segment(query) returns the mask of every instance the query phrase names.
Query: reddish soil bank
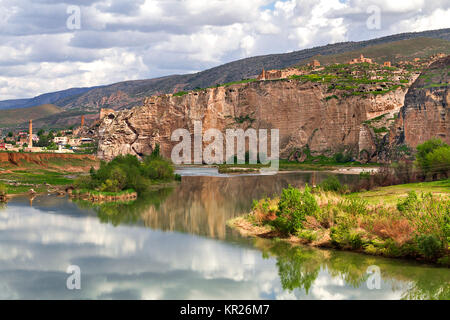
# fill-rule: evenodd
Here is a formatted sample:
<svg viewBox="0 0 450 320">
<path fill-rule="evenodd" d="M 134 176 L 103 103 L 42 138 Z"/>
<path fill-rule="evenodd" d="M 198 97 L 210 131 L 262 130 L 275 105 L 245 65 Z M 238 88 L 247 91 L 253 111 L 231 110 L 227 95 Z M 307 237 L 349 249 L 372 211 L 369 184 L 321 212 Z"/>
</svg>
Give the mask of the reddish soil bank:
<svg viewBox="0 0 450 320">
<path fill-rule="evenodd" d="M 38 164 L 39 165 L 44 165 L 48 160 L 61 159 L 66 159 L 71 160 L 75 159 L 96 161 L 98 159 L 92 155 L 69 154 L 47 153 L 8 153 L 4 152 L 0 154 L 0 163 L 4 163 L 7 162 L 14 165 L 19 166 L 21 161 Z"/>
</svg>

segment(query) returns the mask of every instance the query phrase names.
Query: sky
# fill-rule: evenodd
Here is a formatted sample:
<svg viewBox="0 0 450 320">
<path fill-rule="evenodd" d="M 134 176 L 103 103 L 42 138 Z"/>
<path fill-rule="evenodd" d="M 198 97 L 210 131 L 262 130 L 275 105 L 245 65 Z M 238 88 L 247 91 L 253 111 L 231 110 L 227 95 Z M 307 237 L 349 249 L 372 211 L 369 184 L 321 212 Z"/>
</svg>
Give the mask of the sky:
<svg viewBox="0 0 450 320">
<path fill-rule="evenodd" d="M 44 93 L 71 88 L 109 84 L 126 80 L 145 79 L 174 74 L 182 74 L 200 71 L 235 60 L 258 55 L 289 52 L 337 42 L 365 40 L 398 33 L 437 29 L 450 27 L 450 0 L 215 0 L 40 0 L 0 0 L 0 100 L 32 97 Z"/>
</svg>

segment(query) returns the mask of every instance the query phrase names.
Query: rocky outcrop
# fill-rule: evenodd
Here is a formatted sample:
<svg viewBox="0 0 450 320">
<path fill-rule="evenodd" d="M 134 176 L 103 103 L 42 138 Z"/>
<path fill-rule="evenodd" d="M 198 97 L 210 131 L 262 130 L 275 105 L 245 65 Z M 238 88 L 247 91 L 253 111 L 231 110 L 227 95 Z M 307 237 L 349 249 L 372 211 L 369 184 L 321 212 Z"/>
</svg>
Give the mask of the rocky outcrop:
<svg viewBox="0 0 450 320">
<path fill-rule="evenodd" d="M 405 99 L 405 105 L 401 110 L 397 121 L 395 125 L 391 130 L 389 142 L 392 148 L 401 145 L 406 145 L 410 147 L 414 147 L 432 138 L 439 138 L 450 145 L 450 111 L 449 107 L 450 97 L 449 83 L 450 75 L 450 55 L 431 64 L 421 75 L 410 88 Z"/>
<path fill-rule="evenodd" d="M 357 156 L 363 150 L 373 153 L 376 148 L 376 139 L 372 137 L 373 133 L 363 122 L 387 113 L 393 114 L 398 112 L 403 105 L 407 88 L 401 88 L 382 95 L 369 94 L 365 96 L 350 96 L 332 98 L 335 92 L 331 91 L 326 84 L 293 80 L 281 80 L 277 81 L 262 81 L 208 89 L 191 92 L 182 96 L 172 95 L 155 96 L 146 99 L 143 106 L 124 111 L 105 114 L 99 128 L 99 157 L 109 160 L 118 155 L 125 154 L 145 155 L 150 153 L 158 143 L 164 156 L 170 156 L 175 143 L 170 140 L 173 131 L 180 128 L 188 129 L 193 134 L 193 121 L 200 120 L 203 124 L 203 132 L 213 127 L 223 132 L 228 128 L 280 129 L 280 150 L 282 158 L 287 158 L 295 152 L 308 146 L 312 154 L 324 154 L 329 156 L 342 151 L 350 152 Z"/>
</svg>

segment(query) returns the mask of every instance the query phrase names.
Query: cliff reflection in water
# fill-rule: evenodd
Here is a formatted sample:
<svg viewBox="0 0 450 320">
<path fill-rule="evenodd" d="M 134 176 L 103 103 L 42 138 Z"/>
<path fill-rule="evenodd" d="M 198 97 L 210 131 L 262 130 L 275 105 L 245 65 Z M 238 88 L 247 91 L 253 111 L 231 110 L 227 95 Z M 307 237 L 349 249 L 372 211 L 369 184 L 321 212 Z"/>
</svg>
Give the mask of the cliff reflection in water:
<svg viewBox="0 0 450 320">
<path fill-rule="evenodd" d="M 131 204 L 114 204 L 92 205 L 87 203 L 77 202 L 85 208 L 93 206 L 100 220 L 105 223 L 111 223 L 116 226 L 122 224 L 142 224 L 146 227 L 159 230 L 184 232 L 221 239 L 225 239 L 227 235 L 226 221 L 232 218 L 247 213 L 251 208 L 253 199 L 258 199 L 279 194 L 281 190 L 289 185 L 301 187 L 307 183 L 313 185 L 318 183 L 327 177 L 330 173 L 303 172 L 295 173 L 280 174 L 273 176 L 237 176 L 228 178 L 205 176 L 184 176 L 180 185 L 174 188 L 164 189 L 149 192 Z M 339 178 L 342 183 L 351 184 L 357 180 L 359 176 L 349 175 L 340 175 Z"/>
</svg>

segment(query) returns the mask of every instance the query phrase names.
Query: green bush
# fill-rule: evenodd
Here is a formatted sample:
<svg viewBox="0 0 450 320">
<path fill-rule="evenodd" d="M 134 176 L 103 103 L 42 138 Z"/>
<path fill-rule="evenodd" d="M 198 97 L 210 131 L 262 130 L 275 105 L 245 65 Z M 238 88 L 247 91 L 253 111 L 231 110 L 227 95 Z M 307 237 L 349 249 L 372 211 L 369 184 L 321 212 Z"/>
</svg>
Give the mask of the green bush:
<svg viewBox="0 0 450 320">
<path fill-rule="evenodd" d="M 156 180 L 167 180 L 171 179 L 174 175 L 174 169 L 173 165 L 169 162 L 165 160 L 161 159 L 153 159 L 149 158 L 144 161 L 143 166 L 143 172 L 145 176 L 151 179 Z"/>
<path fill-rule="evenodd" d="M 414 228 L 417 235 L 431 235 L 437 238 L 441 242 L 443 247 L 447 247 L 449 242 L 450 234 L 450 200 L 445 199 L 437 196 L 433 196 L 431 193 L 423 194 L 420 196 L 415 195 L 412 191 L 405 200 L 400 200 L 397 206 L 404 217 L 408 219 Z"/>
<path fill-rule="evenodd" d="M 361 233 L 360 233 L 356 231 L 351 231 L 349 234 L 349 242 L 352 248 L 354 249 L 358 249 L 362 247 L 364 243 L 363 242 Z"/>
<path fill-rule="evenodd" d="M 315 231 L 303 229 L 303 230 L 298 231 L 297 236 L 301 239 L 305 240 L 306 242 L 310 243 L 316 240 L 317 240 L 318 236 L 316 232 Z"/>
<path fill-rule="evenodd" d="M 427 258 L 435 258 L 440 256 L 442 252 L 443 248 L 442 241 L 441 243 L 440 239 L 433 235 L 422 235 L 417 238 L 417 245 L 419 250 L 421 254 Z"/>
<path fill-rule="evenodd" d="M 357 197 L 353 197 L 342 200 L 337 206 L 345 212 L 354 215 L 363 215 L 367 213 L 368 202 L 365 200 L 361 198 Z"/>
<path fill-rule="evenodd" d="M 116 180 L 112 179 L 108 179 L 101 185 L 100 190 L 102 192 L 109 192 L 114 193 L 118 192 L 122 190 L 119 185 L 119 182 Z"/>
<path fill-rule="evenodd" d="M 443 146 L 434 150 L 426 156 L 426 161 L 429 167 L 428 169 L 431 174 L 441 174 L 447 177 L 450 170 L 450 146 Z"/>
<path fill-rule="evenodd" d="M 98 170 L 91 169 L 89 177 L 81 177 L 76 180 L 74 184 L 75 188 L 93 190 L 116 193 L 125 190 L 132 189 L 139 193 L 143 193 L 156 181 L 168 181 L 175 180 L 174 167 L 170 160 L 164 159 L 160 154 L 158 144 L 152 154 L 141 161 L 135 156 L 130 155 L 118 156 L 109 163 L 102 161 Z"/>
<path fill-rule="evenodd" d="M 7 193 L 7 188 L 5 184 L 1 183 L 0 184 L 0 196 L 5 196 Z"/>
<path fill-rule="evenodd" d="M 74 185 L 75 189 L 94 189 L 95 187 L 95 186 L 92 180 L 91 176 L 81 176 L 74 180 L 73 187 Z"/>
<path fill-rule="evenodd" d="M 330 230 L 330 236 L 332 244 L 338 247 L 343 248 L 347 247 L 349 243 L 350 233 L 349 234 L 349 229 L 342 225 L 337 225 L 339 226 L 331 227 Z"/>
<path fill-rule="evenodd" d="M 336 176 L 328 176 L 324 181 L 319 184 L 319 187 L 324 191 L 331 191 L 340 193 L 344 193 L 348 190 L 348 186 L 344 185 L 342 185 Z"/>
<path fill-rule="evenodd" d="M 351 155 L 352 154 L 344 154 L 341 152 L 334 155 L 334 160 L 338 163 L 347 163 L 352 161 L 353 159 Z"/>
<path fill-rule="evenodd" d="M 295 234 L 296 231 L 302 229 L 306 216 L 313 216 L 320 210 L 316 200 L 311 193 L 311 189 L 306 184 L 305 190 L 302 192 L 298 189 L 291 186 L 283 190 L 278 206 L 277 217 L 273 222 L 274 225 L 277 229 L 285 234 Z"/>
<path fill-rule="evenodd" d="M 422 169 L 424 174 L 433 173 L 444 173 L 446 176 L 450 168 L 450 147 L 439 139 L 431 139 L 417 146 L 416 164 Z"/>
<path fill-rule="evenodd" d="M 346 249 L 350 248 L 356 250 L 362 248 L 365 244 L 362 238 L 362 233 L 356 230 L 351 230 L 348 226 L 344 225 L 339 225 L 330 229 L 330 235 L 332 244 L 339 248 Z"/>
<path fill-rule="evenodd" d="M 408 195 L 405 200 L 400 200 L 397 205 L 397 209 L 401 212 L 413 211 L 416 207 L 419 202 L 419 199 L 415 191 L 413 190 L 408 193 Z"/>
</svg>

